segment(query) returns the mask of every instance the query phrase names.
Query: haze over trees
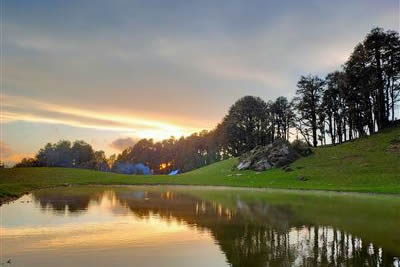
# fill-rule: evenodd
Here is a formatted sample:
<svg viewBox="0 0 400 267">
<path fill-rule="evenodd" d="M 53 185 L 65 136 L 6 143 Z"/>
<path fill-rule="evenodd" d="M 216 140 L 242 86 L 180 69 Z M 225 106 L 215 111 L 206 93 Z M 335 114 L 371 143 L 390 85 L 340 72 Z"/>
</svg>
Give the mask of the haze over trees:
<svg viewBox="0 0 400 267">
<path fill-rule="evenodd" d="M 120 172 L 120 164 L 143 164 L 157 174 L 165 174 L 178 169 L 183 173 L 230 157 L 236 157 L 260 145 L 268 145 L 278 138 L 287 140 L 300 139 L 312 146 L 341 143 L 374 133 L 390 126 L 396 119 L 396 105 L 400 100 L 400 40 L 398 32 L 374 28 L 354 49 L 349 58 L 340 69 L 328 74 L 323 78 L 310 74 L 301 76 L 297 84 L 296 96 L 290 101 L 285 97 L 279 97 L 274 101 L 266 102 L 259 97 L 245 96 L 232 105 L 220 124 L 210 131 L 203 131 L 178 139 L 174 137 L 156 142 L 151 139 L 142 139 L 118 155 L 113 155 L 107 159 L 103 151 L 94 151 L 92 147 L 83 141 L 76 141 L 72 144 L 68 141 L 61 141 L 56 144 L 48 144 L 38 152 L 35 158 L 22 160 L 16 167 L 48 166 L 53 167 L 71 167 Z"/>
</svg>

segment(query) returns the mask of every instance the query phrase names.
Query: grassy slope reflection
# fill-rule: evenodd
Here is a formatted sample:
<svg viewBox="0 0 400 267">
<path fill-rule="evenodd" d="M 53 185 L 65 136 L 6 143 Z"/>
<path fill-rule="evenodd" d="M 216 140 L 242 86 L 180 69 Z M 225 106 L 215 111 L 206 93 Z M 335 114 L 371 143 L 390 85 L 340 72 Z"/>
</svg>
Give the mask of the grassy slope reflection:
<svg viewBox="0 0 400 267">
<path fill-rule="evenodd" d="M 175 219 L 189 225 L 210 231 L 233 266 L 264 266 L 267 262 L 273 266 L 290 265 L 294 263 L 305 265 L 326 265 L 330 263 L 338 264 L 363 265 L 367 264 L 373 266 L 379 263 L 384 266 L 393 264 L 394 256 L 400 254 L 399 243 L 400 231 L 397 224 L 400 219 L 400 197 L 351 195 L 333 193 L 328 195 L 308 192 L 299 192 L 271 191 L 210 189 L 173 187 L 142 187 L 126 188 L 116 187 L 111 189 L 121 205 L 127 207 L 137 216 L 145 219 L 155 213 L 165 220 Z M 85 210 L 91 201 L 100 202 L 102 197 L 111 188 L 95 187 L 73 187 L 64 189 L 42 190 L 33 194 L 43 208 L 51 205 L 55 211 L 62 212 L 67 208 L 71 213 Z"/>
</svg>

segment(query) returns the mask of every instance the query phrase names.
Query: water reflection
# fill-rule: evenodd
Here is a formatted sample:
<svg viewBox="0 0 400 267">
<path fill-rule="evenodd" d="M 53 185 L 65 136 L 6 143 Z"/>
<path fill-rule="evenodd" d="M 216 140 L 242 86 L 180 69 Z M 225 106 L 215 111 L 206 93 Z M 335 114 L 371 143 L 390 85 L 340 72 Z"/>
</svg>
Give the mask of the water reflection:
<svg viewBox="0 0 400 267">
<path fill-rule="evenodd" d="M 396 226 L 400 216 L 398 213 L 400 205 L 399 199 L 373 197 L 369 198 L 339 195 L 334 197 L 314 194 L 273 192 L 233 190 L 215 190 L 157 187 L 104 188 L 100 187 L 74 187 L 62 189 L 44 190 L 35 192 L 32 197 L 35 204 L 39 206 L 42 213 L 51 213 L 52 216 L 69 218 L 73 215 L 84 216 L 97 209 L 110 212 L 120 220 L 124 218 L 125 224 L 117 224 L 121 231 L 100 228 L 95 232 L 100 236 L 110 230 L 110 239 L 101 246 L 110 246 L 114 243 L 120 243 L 116 249 L 121 249 L 128 234 L 138 235 L 148 233 L 161 225 L 158 221 L 168 223 L 164 227 L 169 231 L 174 228 L 187 227 L 186 234 L 178 234 L 178 229 L 168 236 L 167 243 L 173 240 L 183 240 L 196 233 L 209 233 L 224 255 L 228 264 L 234 266 L 396 266 L 400 252 L 399 245 L 399 230 Z M 135 230 L 125 225 L 133 218 L 140 220 L 151 227 L 139 228 L 137 223 Z M 174 261 L 176 266 L 194 265 L 190 262 Z M 79 237 L 91 238 L 92 232 L 87 236 L 84 228 Z M 100 238 L 94 238 L 91 245 L 96 245 Z M 353 203 L 347 207 L 341 206 L 342 203 Z M 186 247 L 195 241 L 189 238 Z M 377 209 L 382 203 L 389 207 Z M 92 224 L 98 221 L 98 217 L 94 216 Z M 73 239 L 69 245 L 80 243 Z M 157 242 L 153 237 L 152 246 L 156 246 Z M 150 234 L 143 239 L 152 239 Z M 128 241 L 134 243 L 136 239 L 132 238 Z M 146 265 L 157 266 L 152 263 Z"/>
</svg>

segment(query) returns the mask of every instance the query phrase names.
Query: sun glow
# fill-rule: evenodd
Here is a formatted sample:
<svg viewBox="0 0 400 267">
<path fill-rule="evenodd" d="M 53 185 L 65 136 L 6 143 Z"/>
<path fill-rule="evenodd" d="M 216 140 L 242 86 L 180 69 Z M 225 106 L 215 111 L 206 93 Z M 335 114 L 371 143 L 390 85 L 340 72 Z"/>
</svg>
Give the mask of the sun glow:
<svg viewBox="0 0 400 267">
<path fill-rule="evenodd" d="M 157 140 L 161 140 L 173 136 L 177 137 L 189 135 L 202 129 L 194 127 L 180 126 L 173 123 L 140 117 L 136 115 L 120 114 L 116 115 L 104 112 L 99 112 L 91 110 L 58 105 L 39 101 L 18 96 L 3 95 L 2 100 L 5 109 L 1 116 L 4 123 L 15 121 L 23 121 L 54 124 L 62 124 L 76 127 L 115 131 L 136 136 L 140 138 L 151 138 Z"/>
<path fill-rule="evenodd" d="M 165 168 L 171 167 L 172 163 L 170 162 L 166 163 L 164 163 L 160 164 L 159 169 L 162 170 L 167 169 Z"/>
</svg>

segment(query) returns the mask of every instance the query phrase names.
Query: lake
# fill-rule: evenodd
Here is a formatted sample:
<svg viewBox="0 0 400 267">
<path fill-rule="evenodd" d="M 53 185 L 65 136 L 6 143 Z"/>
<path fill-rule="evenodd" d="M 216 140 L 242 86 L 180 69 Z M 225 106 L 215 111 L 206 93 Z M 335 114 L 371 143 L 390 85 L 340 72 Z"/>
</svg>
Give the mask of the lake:
<svg viewBox="0 0 400 267">
<path fill-rule="evenodd" d="M 39 190 L 1 207 L 1 237 L 0 266 L 97 266 L 175 266 L 359 266 L 400 266 L 400 197 L 396 196 L 302 191 L 173 186 L 117 186 L 113 187 L 99 186 L 68 187 Z"/>
</svg>

